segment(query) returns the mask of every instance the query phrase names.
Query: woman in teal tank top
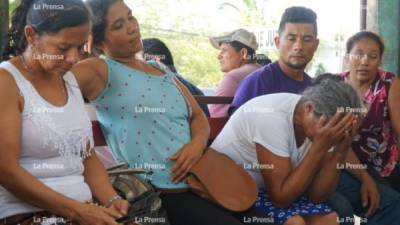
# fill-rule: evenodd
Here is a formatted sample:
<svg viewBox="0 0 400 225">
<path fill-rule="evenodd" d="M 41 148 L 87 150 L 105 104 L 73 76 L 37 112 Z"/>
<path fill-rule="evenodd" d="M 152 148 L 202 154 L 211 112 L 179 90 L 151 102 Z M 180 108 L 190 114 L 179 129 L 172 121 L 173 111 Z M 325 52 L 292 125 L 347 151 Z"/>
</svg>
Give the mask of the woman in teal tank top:
<svg viewBox="0 0 400 225">
<path fill-rule="evenodd" d="M 122 0 L 86 0 L 87 4 L 93 13 L 92 24 L 93 46 L 105 55 L 105 59 L 91 58 L 78 63 L 72 70 L 76 77 L 83 94 L 94 105 L 108 145 L 117 161 L 127 161 L 131 167 L 145 168 L 153 170 L 152 183 L 162 192 L 161 197 L 169 219 L 173 225 L 227 225 L 252 224 L 247 218 L 266 217 L 263 213 L 253 208 L 243 213 L 234 213 L 221 208 L 188 191 L 184 179 L 188 171 L 200 158 L 206 146 L 209 133 L 209 128 L 207 120 L 199 106 L 184 85 L 180 83 L 166 67 L 153 62 L 145 62 L 134 57 L 142 50 L 141 38 L 138 24 L 131 11 Z M 255 220 L 253 224 L 264 224 Z"/>
</svg>

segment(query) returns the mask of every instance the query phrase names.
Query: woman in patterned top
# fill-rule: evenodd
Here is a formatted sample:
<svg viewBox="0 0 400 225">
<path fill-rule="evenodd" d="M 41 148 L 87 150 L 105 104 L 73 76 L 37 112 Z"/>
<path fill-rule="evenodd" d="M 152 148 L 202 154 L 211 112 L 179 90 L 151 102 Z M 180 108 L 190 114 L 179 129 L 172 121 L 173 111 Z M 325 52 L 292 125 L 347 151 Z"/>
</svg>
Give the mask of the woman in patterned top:
<svg viewBox="0 0 400 225">
<path fill-rule="evenodd" d="M 360 126 L 359 133 L 355 138 L 352 147 L 360 161 L 368 166 L 369 172 L 383 178 L 395 189 L 400 191 L 400 168 L 398 164 L 399 158 L 399 152 L 398 139 L 400 132 L 400 80 L 393 74 L 378 68 L 381 64 L 384 51 L 384 45 L 382 40 L 377 34 L 367 31 L 361 31 L 352 36 L 347 42 L 346 47 L 349 71 L 342 74 L 346 81 L 353 85 L 363 98 L 367 113 Z"/>
<path fill-rule="evenodd" d="M 267 216 L 255 208 L 239 213 L 235 213 L 220 207 L 188 191 L 188 187 L 184 179 L 189 170 L 201 157 L 206 146 L 209 133 L 209 129 L 206 117 L 188 90 L 175 76 L 167 67 L 153 62 L 146 62 L 134 57 L 143 49 L 138 21 L 132 14 L 132 10 L 121 0 L 87 0 L 88 5 L 93 13 L 92 24 L 93 46 L 104 53 L 105 58 L 89 58 L 79 63 L 72 68 L 84 96 L 96 106 L 96 113 L 108 145 L 117 161 L 127 161 L 130 167 L 143 168 L 153 171 L 151 183 L 161 192 L 162 203 L 168 214 L 168 218 L 173 225 L 215 225 L 266 224 L 265 220 L 248 222 L 247 218 L 263 218 Z M 166 218 L 152 218 L 164 222 Z"/>
<path fill-rule="evenodd" d="M 64 218 L 72 220 L 73 224 L 88 225 L 117 225 L 116 219 L 127 213 L 129 203 L 119 197 L 109 181 L 107 173 L 91 147 L 93 146 L 91 124 L 84 108 L 82 95 L 73 74 L 66 72 L 79 60 L 81 51 L 90 31 L 90 13 L 81 0 L 22 0 L 13 15 L 9 42 L 6 47 L 6 57 L 15 56 L 0 64 L 0 207 L 0 225 L 19 224 L 63 224 Z M 95 197 L 103 207 L 87 203 Z"/>
</svg>

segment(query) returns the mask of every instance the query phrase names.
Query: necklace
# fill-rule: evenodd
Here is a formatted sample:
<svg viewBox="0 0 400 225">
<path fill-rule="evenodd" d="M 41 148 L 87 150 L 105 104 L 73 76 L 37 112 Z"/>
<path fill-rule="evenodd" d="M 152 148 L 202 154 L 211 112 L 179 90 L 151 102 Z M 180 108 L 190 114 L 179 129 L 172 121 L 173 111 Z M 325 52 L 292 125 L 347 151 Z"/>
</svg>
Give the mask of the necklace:
<svg viewBox="0 0 400 225">
<path fill-rule="evenodd" d="M 67 102 L 68 100 L 68 96 L 66 92 L 63 80 L 61 77 L 61 76 L 56 75 L 59 77 L 59 80 L 58 85 L 60 90 L 61 88 L 63 98 L 63 102 Z M 27 64 L 23 55 L 22 53 L 21 55 L 19 55 L 20 60 L 22 63 L 24 67 L 28 72 L 32 72 L 33 71 L 30 66 L 27 65 L 29 64 Z"/>
</svg>

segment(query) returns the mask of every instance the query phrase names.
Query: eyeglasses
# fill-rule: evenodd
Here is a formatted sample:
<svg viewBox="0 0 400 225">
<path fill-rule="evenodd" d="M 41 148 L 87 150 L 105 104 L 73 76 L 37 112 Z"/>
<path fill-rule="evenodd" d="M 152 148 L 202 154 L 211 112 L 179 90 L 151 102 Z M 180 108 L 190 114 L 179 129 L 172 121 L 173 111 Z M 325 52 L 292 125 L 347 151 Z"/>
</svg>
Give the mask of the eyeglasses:
<svg viewBox="0 0 400 225">
<path fill-rule="evenodd" d="M 379 59 L 379 55 L 378 54 L 374 54 L 358 53 L 352 53 L 348 54 L 350 60 L 359 61 L 360 61 L 365 57 L 370 60 L 372 61 L 377 60 Z"/>
</svg>

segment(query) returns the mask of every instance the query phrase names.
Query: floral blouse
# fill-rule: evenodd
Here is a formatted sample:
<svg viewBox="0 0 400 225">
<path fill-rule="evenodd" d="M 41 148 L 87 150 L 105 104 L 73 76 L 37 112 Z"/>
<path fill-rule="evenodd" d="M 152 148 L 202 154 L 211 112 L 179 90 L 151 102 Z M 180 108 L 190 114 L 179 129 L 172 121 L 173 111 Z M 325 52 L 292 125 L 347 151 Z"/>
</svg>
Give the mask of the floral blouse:
<svg viewBox="0 0 400 225">
<path fill-rule="evenodd" d="M 394 133 L 389 116 L 388 102 L 389 90 L 395 75 L 389 72 L 381 70 L 378 70 L 378 74 L 363 99 L 364 103 L 369 110 L 368 111 L 360 126 L 358 135 L 355 138 L 352 144 L 352 148 L 362 163 L 364 163 L 371 167 L 380 174 L 381 177 L 389 177 L 395 167 L 399 156 L 398 153 L 397 139 Z M 341 76 L 345 78 L 349 76 L 349 72 L 345 72 Z"/>
</svg>

